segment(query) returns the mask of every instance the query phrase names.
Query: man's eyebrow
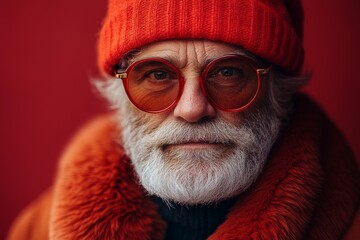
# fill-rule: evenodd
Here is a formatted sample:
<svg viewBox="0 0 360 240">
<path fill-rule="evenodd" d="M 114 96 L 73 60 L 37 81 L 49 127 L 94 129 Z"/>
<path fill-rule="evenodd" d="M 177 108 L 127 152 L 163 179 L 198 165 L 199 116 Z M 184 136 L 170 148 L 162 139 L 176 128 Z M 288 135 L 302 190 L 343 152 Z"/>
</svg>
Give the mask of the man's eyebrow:
<svg viewBox="0 0 360 240">
<path fill-rule="evenodd" d="M 240 55 L 251 59 L 254 60 L 256 60 L 252 58 L 254 57 L 249 53 L 243 50 L 239 49 L 240 50 L 236 50 L 232 53 L 235 54 Z"/>
<path fill-rule="evenodd" d="M 140 60 L 152 58 L 161 58 L 166 60 L 170 62 L 175 62 L 177 59 L 178 58 L 174 55 L 173 55 L 166 53 L 160 53 L 162 54 L 157 54 L 141 56 L 134 56 L 131 60 L 131 62 L 135 62 Z"/>
<path fill-rule="evenodd" d="M 252 60 L 260 66 L 261 66 L 265 65 L 265 61 L 262 59 L 242 49 L 238 49 L 221 55 L 215 54 L 210 54 L 205 57 L 205 61 L 201 64 L 204 69 L 211 61 L 212 61 L 220 57 L 227 55 L 234 55 L 232 54 L 243 56 Z M 164 59 L 170 62 L 176 66 L 178 67 L 180 64 L 177 54 L 162 53 L 150 55 L 141 56 L 141 51 L 139 51 L 131 57 L 128 61 L 129 65 L 137 61 L 145 59 L 154 58 L 159 58 Z"/>
<path fill-rule="evenodd" d="M 141 56 L 136 56 L 133 58 L 131 60 L 130 64 L 137 61 L 145 59 L 154 58 L 160 58 L 168 61 L 174 65 L 174 66 L 178 67 L 182 64 L 181 63 L 178 56 L 175 54 L 164 53 L 156 54 L 157 53 L 149 55 Z"/>
<path fill-rule="evenodd" d="M 234 54 L 240 55 L 252 60 L 253 61 L 260 66 L 266 65 L 265 64 L 266 62 L 261 58 L 249 52 L 242 49 L 238 49 L 240 50 L 236 50 L 235 49 Z"/>
<path fill-rule="evenodd" d="M 211 62 L 214 60 L 223 56 L 233 55 L 237 55 L 242 56 L 249 59 L 253 61 L 260 66 L 262 66 L 265 64 L 264 60 L 261 59 L 252 54 L 241 49 L 237 50 L 235 50 L 222 55 L 209 55 L 207 56 L 205 61 L 204 62 L 204 66 L 202 67 L 205 67 Z"/>
</svg>

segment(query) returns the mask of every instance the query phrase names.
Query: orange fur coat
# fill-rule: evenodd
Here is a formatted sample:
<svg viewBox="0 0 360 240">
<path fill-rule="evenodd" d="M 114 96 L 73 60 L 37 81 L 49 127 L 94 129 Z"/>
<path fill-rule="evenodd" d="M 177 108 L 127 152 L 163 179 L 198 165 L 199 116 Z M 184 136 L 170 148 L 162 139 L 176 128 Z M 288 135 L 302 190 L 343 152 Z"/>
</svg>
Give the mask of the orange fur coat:
<svg viewBox="0 0 360 240">
<path fill-rule="evenodd" d="M 351 152 L 343 138 L 322 112 L 308 98 L 300 97 L 290 123 L 281 135 L 272 151 L 264 171 L 254 186 L 243 195 L 232 208 L 225 221 L 209 239 L 317 239 L 344 239 L 360 239 L 359 230 L 359 217 L 354 220 L 360 197 L 360 187 L 359 172 Z M 155 205 L 147 196 L 137 182 L 130 162 L 123 150 L 114 140 L 119 131 L 108 115 L 94 121 L 87 126 L 75 137 L 62 157 L 53 188 L 24 210 L 13 226 L 9 234 L 8 240 L 75 239 L 140 239 L 163 239 L 166 223 L 162 221 Z"/>
</svg>

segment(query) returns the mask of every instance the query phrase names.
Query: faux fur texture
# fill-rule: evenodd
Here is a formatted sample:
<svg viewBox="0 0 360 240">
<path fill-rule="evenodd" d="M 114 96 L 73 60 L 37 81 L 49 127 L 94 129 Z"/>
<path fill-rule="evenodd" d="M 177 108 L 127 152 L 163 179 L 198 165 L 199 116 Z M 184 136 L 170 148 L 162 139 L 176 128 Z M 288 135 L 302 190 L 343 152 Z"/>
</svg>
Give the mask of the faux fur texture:
<svg viewBox="0 0 360 240">
<path fill-rule="evenodd" d="M 51 210 L 50 229 L 50 239 L 137 239 L 141 240 L 148 239 L 161 239 L 166 226 L 156 211 L 156 206 L 147 198 L 142 189 L 134 178 L 134 173 L 128 158 L 124 155 L 122 150 L 114 140 L 118 138 L 118 131 L 110 119 L 104 118 L 92 123 L 76 137 L 63 157 L 60 165 L 60 169 L 55 188 L 53 205 Z"/>
<path fill-rule="evenodd" d="M 359 203 L 360 195 L 360 185 L 359 172 L 351 152 L 343 138 L 320 110 L 306 98 L 301 96 L 288 126 L 283 132 L 270 155 L 268 163 L 263 173 L 254 186 L 240 197 L 238 201 L 232 208 L 226 220 L 209 239 L 213 240 L 224 239 L 341 239 L 350 225 Z M 119 133 L 110 117 L 105 117 L 90 124 L 72 142 L 62 158 L 53 192 L 50 216 L 50 239 L 159 239 L 163 239 L 166 225 L 161 219 L 156 206 L 147 196 L 138 184 L 130 161 L 124 154 L 123 150 L 114 140 Z"/>
</svg>

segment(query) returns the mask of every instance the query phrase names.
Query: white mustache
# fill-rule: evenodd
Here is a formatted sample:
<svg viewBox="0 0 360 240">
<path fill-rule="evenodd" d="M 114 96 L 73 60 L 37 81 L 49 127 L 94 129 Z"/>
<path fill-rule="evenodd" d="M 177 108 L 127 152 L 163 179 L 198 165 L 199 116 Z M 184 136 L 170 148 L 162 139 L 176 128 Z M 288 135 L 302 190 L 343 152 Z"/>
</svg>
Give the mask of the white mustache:
<svg viewBox="0 0 360 240">
<path fill-rule="evenodd" d="M 250 134 L 252 130 L 241 124 L 235 125 L 222 120 L 214 120 L 209 122 L 193 124 L 177 121 L 167 122 L 157 128 L 152 132 L 144 136 L 151 146 L 161 147 L 169 145 L 195 142 L 218 143 L 231 146 L 232 145 L 246 145 L 253 141 L 253 134 Z"/>
</svg>

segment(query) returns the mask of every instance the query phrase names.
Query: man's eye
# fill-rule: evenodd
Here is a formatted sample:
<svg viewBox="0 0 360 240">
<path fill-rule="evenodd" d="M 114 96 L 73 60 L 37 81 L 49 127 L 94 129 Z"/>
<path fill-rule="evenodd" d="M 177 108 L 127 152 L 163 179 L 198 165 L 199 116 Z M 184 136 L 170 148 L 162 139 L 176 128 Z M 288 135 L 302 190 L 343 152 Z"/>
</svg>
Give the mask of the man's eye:
<svg viewBox="0 0 360 240">
<path fill-rule="evenodd" d="M 233 68 L 224 68 L 220 70 L 218 74 L 222 76 L 229 77 L 233 76 L 241 74 L 239 73 L 241 72 L 237 69 Z"/>
<path fill-rule="evenodd" d="M 167 72 L 163 71 L 155 71 L 149 74 L 149 76 L 150 78 L 158 80 L 164 80 L 169 78 L 169 74 Z"/>
<path fill-rule="evenodd" d="M 177 80 L 177 75 L 174 73 L 170 71 L 164 70 L 152 70 L 154 71 L 149 71 L 142 76 L 144 76 L 143 79 L 144 80 L 152 82 L 161 82 Z"/>
<path fill-rule="evenodd" d="M 241 79 L 244 75 L 243 71 L 241 69 L 232 67 L 222 67 L 224 68 L 217 69 L 208 75 L 208 78 L 216 81 L 225 80 L 241 80 Z"/>
</svg>

